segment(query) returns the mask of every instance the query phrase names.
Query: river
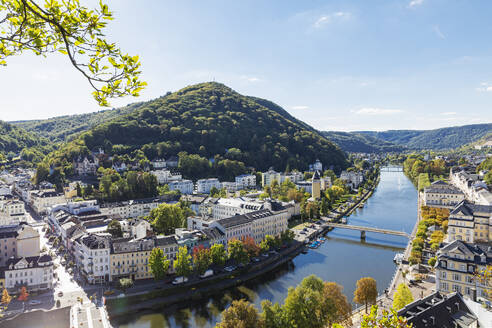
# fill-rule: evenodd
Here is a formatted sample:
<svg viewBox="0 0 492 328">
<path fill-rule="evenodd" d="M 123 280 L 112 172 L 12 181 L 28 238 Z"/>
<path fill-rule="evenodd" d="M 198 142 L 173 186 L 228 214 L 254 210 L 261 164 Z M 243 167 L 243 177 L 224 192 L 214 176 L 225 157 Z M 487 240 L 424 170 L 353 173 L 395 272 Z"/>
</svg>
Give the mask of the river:
<svg viewBox="0 0 492 328">
<path fill-rule="evenodd" d="M 303 278 L 313 273 L 326 281 L 333 281 L 344 286 L 344 292 L 351 302 L 356 282 L 359 278 L 369 276 L 375 278 L 380 292 L 387 288 L 395 271 L 394 256 L 397 252 L 402 252 L 407 244 L 407 238 L 368 232 L 364 242 L 360 240 L 360 232 L 336 229 L 327 234 L 327 241 L 319 248 L 300 255 L 287 265 L 268 275 L 239 287 L 226 291 L 219 297 L 214 297 L 207 300 L 167 307 L 155 312 L 132 313 L 125 317 L 112 321 L 113 327 L 126 328 L 196 327 L 204 328 L 213 327 L 220 319 L 220 312 L 235 299 L 245 298 L 259 306 L 262 300 L 267 299 L 273 302 L 282 302 L 286 296 L 288 288 L 299 284 Z M 395 230 L 403 230 L 410 233 L 415 223 L 417 215 L 417 191 L 409 179 L 401 172 L 386 172 L 382 171 L 380 182 L 374 193 L 367 201 L 363 209 L 359 209 L 348 218 L 348 224 L 370 226 Z"/>
</svg>

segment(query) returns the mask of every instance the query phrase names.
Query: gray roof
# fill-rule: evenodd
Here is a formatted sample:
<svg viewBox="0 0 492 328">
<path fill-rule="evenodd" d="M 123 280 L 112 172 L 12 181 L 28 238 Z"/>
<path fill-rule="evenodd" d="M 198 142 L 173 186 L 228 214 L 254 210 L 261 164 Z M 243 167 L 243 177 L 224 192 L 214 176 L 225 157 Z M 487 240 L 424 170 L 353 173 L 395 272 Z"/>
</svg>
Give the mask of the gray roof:
<svg viewBox="0 0 492 328">
<path fill-rule="evenodd" d="M 453 293 L 446 295 L 436 292 L 435 293 L 407 305 L 402 309 L 398 311 L 398 315 L 406 318 L 408 323 L 412 324 L 413 328 L 435 328 L 458 327 L 462 328 L 469 327 L 470 323 L 476 322 L 477 318 L 465 303 L 462 297 L 459 293 Z"/>
<path fill-rule="evenodd" d="M 492 215 L 492 205 L 480 205 L 471 203 L 465 200 L 464 200 L 458 204 L 450 213 L 450 217 L 451 216 L 460 212 L 468 216 L 478 216 L 475 214 L 481 213 L 485 213 L 491 215 Z"/>
<path fill-rule="evenodd" d="M 170 235 L 172 236 L 157 236 L 155 239 L 155 245 L 156 247 L 161 246 L 166 246 L 170 245 L 177 244 L 177 243 L 176 239 L 174 235 Z"/>
<path fill-rule="evenodd" d="M 271 211 L 267 209 L 263 209 L 263 210 L 256 211 L 240 215 L 233 216 L 228 218 L 220 219 L 216 221 L 218 223 L 225 228 L 228 228 L 245 224 L 261 218 L 273 215 Z"/>
</svg>

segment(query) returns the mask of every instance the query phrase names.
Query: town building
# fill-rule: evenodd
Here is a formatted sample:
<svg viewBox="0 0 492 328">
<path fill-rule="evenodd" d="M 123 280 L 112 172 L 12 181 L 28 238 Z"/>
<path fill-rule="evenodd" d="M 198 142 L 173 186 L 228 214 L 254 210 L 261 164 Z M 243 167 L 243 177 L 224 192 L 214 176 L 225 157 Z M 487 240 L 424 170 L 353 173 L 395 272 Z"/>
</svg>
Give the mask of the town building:
<svg viewBox="0 0 492 328">
<path fill-rule="evenodd" d="M 162 185 L 168 183 L 172 181 L 178 181 L 182 180 L 182 176 L 181 173 L 165 169 L 160 169 L 162 170 L 154 170 L 149 173 L 153 174 L 156 178 L 158 183 Z"/>
<path fill-rule="evenodd" d="M 190 180 L 182 180 L 178 181 L 173 181 L 168 183 L 169 189 L 172 190 L 178 190 L 183 194 L 192 194 L 194 189 L 194 185 L 192 181 Z"/>
<path fill-rule="evenodd" d="M 88 283 L 93 284 L 106 282 L 110 280 L 110 266 L 111 238 L 109 234 L 94 234 L 90 233 L 82 236 L 75 240 L 73 245 L 74 251 L 74 255 L 77 268 L 82 276 Z"/>
<path fill-rule="evenodd" d="M 272 169 L 274 168 L 270 168 L 267 172 L 263 172 L 262 175 L 262 187 L 269 186 L 270 186 L 273 181 L 275 180 L 280 183 L 280 173 L 277 172 Z"/>
<path fill-rule="evenodd" d="M 156 158 L 150 162 L 153 168 L 157 170 L 160 169 L 166 168 L 166 160 L 163 158 Z"/>
<path fill-rule="evenodd" d="M 149 267 L 149 260 L 150 254 L 154 246 L 154 241 L 152 238 L 134 239 L 126 239 L 113 240 L 112 243 L 110 258 L 110 281 L 115 281 L 121 278 L 129 278 L 133 280 L 148 279 L 154 277 L 153 276 Z"/>
<path fill-rule="evenodd" d="M 100 204 L 100 211 L 102 215 L 116 216 L 120 217 L 124 219 L 129 218 L 136 218 L 149 215 L 152 209 L 157 208 L 160 204 L 164 203 L 164 199 L 160 197 L 156 197 L 152 198 L 138 199 L 132 200 Z"/>
<path fill-rule="evenodd" d="M 204 202 L 208 197 L 207 195 L 182 195 L 180 199 L 181 200 L 189 204 L 192 211 L 197 215 L 201 215 L 200 210 L 200 208 Z"/>
<path fill-rule="evenodd" d="M 255 188 L 256 186 L 256 176 L 252 174 L 245 174 L 237 176 L 236 175 L 235 180 L 236 186 L 238 190 L 243 189 Z"/>
<path fill-rule="evenodd" d="M 484 244 L 477 244 L 467 243 L 459 240 L 455 240 L 441 248 L 437 253 L 436 272 L 436 290 L 445 294 L 453 292 L 458 292 L 473 297 L 475 292 L 478 299 L 487 299 L 486 286 L 477 279 L 476 273 L 485 269 L 487 265 L 492 265 L 492 246 Z"/>
<path fill-rule="evenodd" d="M 161 249 L 165 258 L 166 259 L 170 261 L 170 270 L 172 273 L 173 269 L 173 264 L 176 259 L 178 251 L 178 244 L 175 236 L 173 235 L 169 235 L 171 236 L 159 236 L 155 237 L 154 242 L 155 240 L 155 247 L 157 247 Z"/>
<path fill-rule="evenodd" d="M 221 185 L 218 179 L 216 178 L 209 178 L 207 179 L 199 179 L 196 184 L 197 193 L 202 194 L 206 194 L 210 193 L 210 190 L 215 187 L 215 188 L 219 190 L 221 189 Z"/>
<path fill-rule="evenodd" d="M 315 200 L 319 199 L 321 196 L 321 189 L 320 172 L 317 170 L 316 170 L 312 178 L 312 198 Z"/>
<path fill-rule="evenodd" d="M 31 192 L 30 197 L 30 202 L 31 206 L 35 212 L 39 215 L 48 213 L 49 208 L 55 205 L 59 204 L 66 203 L 66 199 L 64 193 L 60 193 L 53 190 L 47 189 L 49 190 L 36 190 Z"/>
<path fill-rule="evenodd" d="M 398 316 L 404 317 L 413 328 L 442 328 L 447 327 L 452 328 L 456 327 L 463 328 L 475 328 L 480 327 L 478 324 L 478 318 L 468 306 L 462 296 L 458 293 L 445 294 L 439 292 L 435 292 L 424 298 L 414 301 L 398 311 Z"/>
<path fill-rule="evenodd" d="M 88 158 L 87 156 L 83 158 L 80 156 L 75 160 L 73 162 L 73 167 L 75 174 L 80 176 L 89 175 L 95 175 L 99 166 L 99 160 L 97 156 L 93 156 Z"/>
<path fill-rule="evenodd" d="M 474 173 L 474 168 L 454 167 L 450 169 L 450 182 L 465 194 L 466 199 L 472 202 L 482 205 L 492 205 L 492 193 L 488 189 L 486 184 L 482 181 L 483 177 L 480 174 Z"/>
<path fill-rule="evenodd" d="M 428 187 L 424 188 L 424 195 L 423 199 L 426 206 L 437 207 L 452 208 L 464 200 L 465 196 L 459 189 L 440 180 L 434 182 Z"/>
<path fill-rule="evenodd" d="M 477 205 L 464 200 L 457 205 L 450 213 L 448 220 L 448 241 L 451 242 L 457 240 L 473 243 L 476 242 L 487 242 L 492 241 L 492 205 Z"/>
<path fill-rule="evenodd" d="M 5 266 L 8 259 L 13 258 L 40 256 L 39 234 L 37 230 L 25 223 L 22 223 L 18 225 L 4 226 L 0 228 L 0 267 Z"/>
<path fill-rule="evenodd" d="M 236 182 L 221 182 L 220 184 L 220 188 L 218 189 L 225 189 L 227 191 L 232 193 L 235 192 L 241 188 L 238 188 Z"/>
<path fill-rule="evenodd" d="M 340 174 L 340 179 L 345 181 L 347 185 L 348 185 L 353 189 L 357 189 L 359 186 L 364 180 L 364 175 L 362 172 L 348 171 L 342 171 L 341 176 Z"/>
<path fill-rule="evenodd" d="M 332 182 L 330 177 L 328 176 L 326 177 L 322 177 L 320 178 L 321 186 L 321 190 L 324 191 L 332 187 Z"/>
<path fill-rule="evenodd" d="M 316 159 L 315 163 L 309 165 L 309 171 L 312 172 L 318 171 L 322 172 L 323 171 L 322 164 L 319 159 Z"/>
<path fill-rule="evenodd" d="M 297 188 L 300 190 L 304 189 L 304 192 L 311 193 L 312 193 L 312 182 L 310 181 L 300 181 L 296 183 Z"/>
<path fill-rule="evenodd" d="M 50 255 L 45 254 L 30 257 L 10 258 L 7 262 L 5 267 L 0 269 L 4 273 L 2 274 L 5 278 L 5 287 L 10 293 L 15 294 L 19 293 L 21 287 L 26 287 L 28 292 L 49 290 L 53 288 L 53 261 Z"/>
</svg>

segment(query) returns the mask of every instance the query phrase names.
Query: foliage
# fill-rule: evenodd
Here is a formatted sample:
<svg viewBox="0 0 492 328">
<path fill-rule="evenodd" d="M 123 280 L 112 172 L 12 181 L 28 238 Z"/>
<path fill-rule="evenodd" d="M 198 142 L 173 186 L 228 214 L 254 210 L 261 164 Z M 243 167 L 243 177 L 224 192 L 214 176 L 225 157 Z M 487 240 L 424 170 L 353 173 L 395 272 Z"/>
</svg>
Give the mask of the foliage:
<svg viewBox="0 0 492 328">
<path fill-rule="evenodd" d="M 324 131 L 320 133 L 335 144 L 339 145 L 341 149 L 347 152 L 377 153 L 398 152 L 405 150 L 405 146 L 399 145 L 376 137 L 355 132 Z"/>
<path fill-rule="evenodd" d="M 2 294 L 1 302 L 2 304 L 7 305 L 11 302 L 12 298 L 9 294 L 7 290 L 7 289 L 4 288 Z"/>
<path fill-rule="evenodd" d="M 419 191 L 422 191 L 425 187 L 429 186 L 431 182 L 436 180 L 448 174 L 445 161 L 442 159 L 437 159 L 429 161 L 424 161 L 422 156 L 415 154 L 410 154 L 405 160 L 403 164 L 403 168 L 404 172 L 412 181 L 412 182 L 418 186 Z"/>
<path fill-rule="evenodd" d="M 449 149 L 453 149 L 477 140 L 488 134 L 492 129 L 492 124 L 477 124 L 443 128 L 431 130 L 392 130 L 380 132 L 368 131 L 357 132 L 365 136 L 371 136 L 389 142 L 404 146 L 411 149 L 434 149 L 438 150 Z"/>
<path fill-rule="evenodd" d="M 27 291 L 26 287 L 23 286 L 22 288 L 21 286 L 20 293 L 17 299 L 20 301 L 27 301 L 29 294 Z"/>
<path fill-rule="evenodd" d="M 364 304 L 366 312 L 367 314 L 367 306 L 370 304 L 375 304 L 378 295 L 376 282 L 374 278 L 369 277 L 365 277 L 358 280 L 356 284 L 356 289 L 354 292 L 354 302 L 360 304 Z"/>
<path fill-rule="evenodd" d="M 430 259 L 429 257 L 428 264 L 429 266 L 434 267 L 437 261 L 437 258 L 435 257 L 431 257 Z"/>
<path fill-rule="evenodd" d="M 174 233 L 175 228 L 181 228 L 186 226 L 187 217 L 193 214 L 190 208 L 183 202 L 173 204 L 162 203 L 158 207 L 151 210 L 150 214 L 146 218 L 147 221 L 149 221 L 156 232 L 168 235 Z"/>
<path fill-rule="evenodd" d="M 146 104 L 142 102 L 138 102 L 116 109 L 111 109 L 82 114 L 70 115 L 61 116 L 47 119 L 11 122 L 12 125 L 20 127 L 33 134 L 48 139 L 53 142 L 59 142 L 72 140 L 77 135 L 98 125 L 111 120 L 119 116 L 125 115 Z"/>
<path fill-rule="evenodd" d="M 245 263 L 249 262 L 249 255 L 242 241 L 237 239 L 231 239 L 228 243 L 228 258 L 236 263 Z"/>
<path fill-rule="evenodd" d="M 133 286 L 133 280 L 129 278 L 120 278 L 118 281 L 118 288 L 122 290 L 123 292 L 127 292 L 125 291 Z"/>
<path fill-rule="evenodd" d="M 332 282 L 324 282 L 316 276 L 312 275 L 304 278 L 300 285 L 295 288 L 289 288 L 288 294 L 283 306 L 277 303 L 272 305 L 269 301 L 262 302 L 262 307 L 263 311 L 261 317 L 265 326 L 270 328 L 293 327 L 303 328 L 318 327 L 320 328 L 328 326 L 336 322 L 350 324 L 351 306 L 342 292 L 342 287 Z"/>
<path fill-rule="evenodd" d="M 251 236 L 248 236 L 244 237 L 244 235 L 241 239 L 242 242 L 247 253 L 248 253 L 249 257 L 255 257 L 259 255 L 260 253 L 260 247 L 256 244 L 254 240 Z"/>
<path fill-rule="evenodd" d="M 216 325 L 216 328 L 257 328 L 262 327 L 258 313 L 257 309 L 251 304 L 245 300 L 236 300 L 232 302 L 231 306 L 222 312 L 222 321 Z"/>
<path fill-rule="evenodd" d="M 170 261 L 165 259 L 162 249 L 156 247 L 152 249 L 149 258 L 149 262 L 148 264 L 150 271 L 153 275 L 155 280 L 159 280 L 163 279 L 168 271 L 170 265 Z"/>
<path fill-rule="evenodd" d="M 219 266 L 223 266 L 227 260 L 227 256 L 226 251 L 224 245 L 220 244 L 215 244 L 213 245 L 212 245 L 210 250 L 211 254 L 211 259 L 213 264 Z"/>
<path fill-rule="evenodd" d="M 378 306 L 372 306 L 370 314 L 364 315 L 361 324 L 361 328 L 372 328 L 376 327 L 381 328 L 411 328 L 411 325 L 406 323 L 406 319 L 402 317 L 398 316 L 395 310 L 388 311 L 383 309 L 381 314 L 378 313 Z"/>
<path fill-rule="evenodd" d="M 476 273 L 477 278 L 484 287 L 484 291 L 486 292 L 488 299 L 492 299 L 492 265 L 487 265 L 486 267 L 480 270 Z"/>
<path fill-rule="evenodd" d="M 44 138 L 40 138 L 34 134 L 27 131 L 10 123 L 0 121 L 0 146 L 1 162 L 8 159 L 10 160 L 15 156 L 20 155 L 24 161 L 34 162 L 38 162 L 43 158 L 45 154 L 53 150 L 52 145 Z M 1 60 L 1 42 L 0 44 L 0 62 Z"/>
<path fill-rule="evenodd" d="M 211 250 L 202 246 L 198 246 L 200 247 L 194 247 L 193 252 L 193 265 L 194 271 L 201 275 L 205 273 L 212 263 Z"/>
<path fill-rule="evenodd" d="M 189 276 L 192 270 L 191 257 L 188 253 L 188 250 L 186 246 L 182 246 L 184 247 L 179 247 L 177 256 L 175 261 L 174 262 L 174 268 L 178 276 L 182 276 L 186 277 Z"/>
<path fill-rule="evenodd" d="M 101 106 L 108 106 L 107 98 L 118 97 L 129 95 L 137 96 L 146 83 L 139 80 L 140 70 L 140 64 L 138 56 L 132 56 L 123 53 L 116 45 L 104 39 L 103 29 L 113 17 L 107 6 L 101 2 L 99 8 L 91 9 L 80 5 L 78 1 L 45 1 L 41 6 L 32 0 L 1 0 L 0 5 L 0 11 L 7 13 L 7 17 L 0 22 L 0 30 L 2 34 L 0 46 L 0 65 L 6 65 L 6 58 L 11 56 L 18 55 L 26 51 L 30 51 L 37 55 L 45 55 L 56 52 L 67 55 L 71 63 L 88 81 L 93 89 L 93 96 Z"/>
<path fill-rule="evenodd" d="M 318 158 L 326 165 L 332 165 L 338 169 L 346 167 L 347 163 L 343 152 L 317 132 L 270 103 L 253 98 L 240 95 L 222 84 L 212 82 L 191 86 L 169 95 L 147 103 L 140 108 L 130 113 L 99 125 L 84 133 L 49 156 L 47 162 L 57 167 L 73 156 L 88 149 L 109 146 L 108 155 L 125 155 L 141 149 L 148 159 L 172 156 L 184 151 L 190 156 L 194 155 L 194 161 L 200 170 L 208 170 L 212 158 L 215 174 L 220 173 L 223 168 L 230 168 L 233 173 L 242 169 L 241 162 L 246 166 L 254 167 L 259 170 L 266 170 L 271 166 L 282 169 L 288 166 L 302 170 Z M 241 151 L 240 161 L 228 159 L 226 151 L 233 147 Z M 195 174 L 180 157 L 183 176 Z"/>
<path fill-rule="evenodd" d="M 99 168 L 98 172 L 102 174 L 100 178 L 98 198 L 105 200 L 116 201 L 135 199 L 148 198 L 157 196 L 158 193 L 157 188 L 158 183 L 156 177 L 152 174 L 148 172 L 144 172 L 128 171 L 123 177 L 118 173 L 112 169 L 107 169 Z"/>
<path fill-rule="evenodd" d="M 398 286 L 396 291 L 394 295 L 393 304 L 393 308 L 397 310 L 401 309 L 402 308 L 406 305 L 412 302 L 413 302 L 413 297 L 411 292 L 407 285 L 401 282 Z"/>
<path fill-rule="evenodd" d="M 113 238 L 120 237 L 124 236 L 123 235 L 123 233 L 122 228 L 120 223 L 117 219 L 113 219 L 108 225 L 107 228 L 107 232 L 111 234 Z"/>
</svg>

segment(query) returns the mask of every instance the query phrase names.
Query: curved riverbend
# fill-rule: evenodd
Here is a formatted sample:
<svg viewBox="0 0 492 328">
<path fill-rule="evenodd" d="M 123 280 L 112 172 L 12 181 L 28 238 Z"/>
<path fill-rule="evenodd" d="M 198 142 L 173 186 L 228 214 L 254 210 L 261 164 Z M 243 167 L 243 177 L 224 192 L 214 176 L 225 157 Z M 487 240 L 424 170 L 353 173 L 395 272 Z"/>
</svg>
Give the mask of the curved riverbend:
<svg viewBox="0 0 492 328">
<path fill-rule="evenodd" d="M 365 242 L 360 241 L 360 231 L 335 230 L 328 233 L 326 242 L 319 248 L 298 256 L 290 263 L 267 275 L 227 291 L 223 295 L 196 302 L 176 305 L 171 307 L 167 306 L 159 311 L 132 313 L 125 317 L 119 317 L 112 322 L 113 326 L 121 328 L 199 327 L 213 327 L 220 318 L 221 311 L 229 305 L 233 299 L 246 298 L 258 305 L 265 299 L 281 303 L 287 294 L 288 287 L 297 285 L 306 275 L 315 274 L 326 281 L 334 281 L 344 286 L 344 292 L 351 301 L 356 281 L 361 277 L 370 276 L 376 279 L 380 292 L 387 288 L 396 268 L 392 259 L 396 253 L 403 251 L 408 241 L 404 237 L 367 233 Z M 355 211 L 349 218 L 349 224 L 369 226 L 411 232 L 417 217 L 417 192 L 412 184 L 402 172 L 381 172 L 381 180 L 372 197 L 367 200 L 363 208 Z"/>
</svg>

